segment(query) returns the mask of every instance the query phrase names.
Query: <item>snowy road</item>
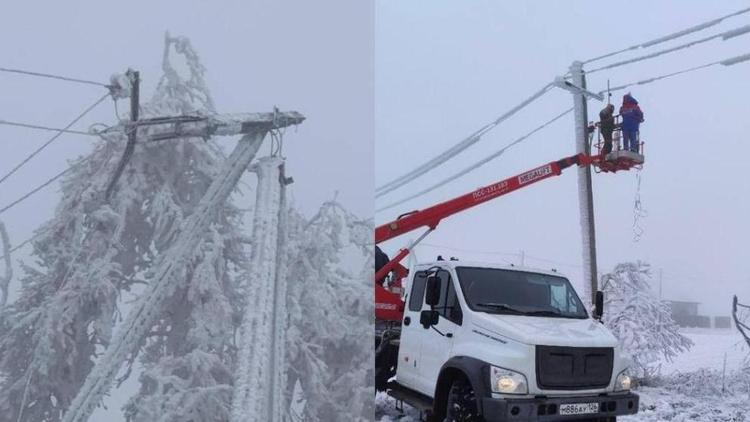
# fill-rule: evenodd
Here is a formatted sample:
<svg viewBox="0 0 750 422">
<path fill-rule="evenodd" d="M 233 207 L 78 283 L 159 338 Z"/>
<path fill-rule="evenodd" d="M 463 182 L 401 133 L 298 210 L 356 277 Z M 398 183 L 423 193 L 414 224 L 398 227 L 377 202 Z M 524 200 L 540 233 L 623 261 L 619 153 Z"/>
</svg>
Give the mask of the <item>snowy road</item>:
<svg viewBox="0 0 750 422">
<path fill-rule="evenodd" d="M 726 421 L 750 421 L 750 373 L 738 373 L 748 352 L 736 330 L 696 330 L 683 331 L 695 344 L 691 351 L 678 357 L 671 363 L 665 362 L 662 369 L 666 379 L 661 387 L 643 387 L 636 390 L 641 399 L 639 415 L 617 419 L 624 422 L 689 421 L 705 422 Z M 404 414 L 395 409 L 395 401 L 384 394 L 378 394 L 376 401 L 376 422 L 419 422 L 419 413 L 405 405 Z M 721 392 L 721 376 L 725 353 L 727 358 L 727 375 L 726 383 L 727 387 L 725 394 Z"/>
</svg>

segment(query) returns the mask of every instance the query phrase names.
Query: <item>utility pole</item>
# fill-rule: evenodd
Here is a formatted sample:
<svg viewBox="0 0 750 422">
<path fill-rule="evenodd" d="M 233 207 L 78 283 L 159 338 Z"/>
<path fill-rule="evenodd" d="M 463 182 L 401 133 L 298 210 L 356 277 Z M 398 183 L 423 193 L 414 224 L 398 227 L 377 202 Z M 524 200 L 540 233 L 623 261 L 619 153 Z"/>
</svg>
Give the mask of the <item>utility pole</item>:
<svg viewBox="0 0 750 422">
<path fill-rule="evenodd" d="M 588 296 L 591 304 L 595 303 L 595 296 L 598 289 L 594 215 L 591 170 L 591 166 L 578 166 L 578 191 L 582 244 L 584 287 L 584 295 Z M 576 143 L 576 152 L 590 155 L 590 146 L 588 140 L 588 130 L 587 99 L 584 92 L 573 92 L 574 100 L 574 112 Z M 587 87 L 582 62 L 574 61 L 570 67 L 570 72 L 572 76 L 572 83 L 583 90 Z"/>
<path fill-rule="evenodd" d="M 121 159 L 108 184 L 105 194 L 105 201 L 109 201 L 113 190 L 124 169 L 133 153 L 135 146 L 137 134 L 137 122 L 139 118 L 139 89 L 140 81 L 139 72 L 130 69 L 124 74 L 129 82 L 130 112 L 130 128 L 127 132 L 127 143 Z"/>
<path fill-rule="evenodd" d="M 258 184 L 252 236 L 253 242 L 249 266 L 250 272 L 248 283 L 250 294 L 240 330 L 240 343 L 232 403 L 231 421 L 236 422 L 282 422 L 283 417 L 281 392 L 282 370 L 277 353 L 283 350 L 284 325 L 279 323 L 277 305 L 285 307 L 279 301 L 286 293 L 279 294 L 286 284 L 278 285 L 280 258 L 284 253 L 279 233 L 284 203 L 282 171 L 283 162 L 281 158 L 273 156 L 261 159 L 253 168 L 258 177 Z"/>
<path fill-rule="evenodd" d="M 523 267 L 525 266 L 525 252 L 526 251 L 522 250 L 520 252 L 520 266 Z"/>
</svg>

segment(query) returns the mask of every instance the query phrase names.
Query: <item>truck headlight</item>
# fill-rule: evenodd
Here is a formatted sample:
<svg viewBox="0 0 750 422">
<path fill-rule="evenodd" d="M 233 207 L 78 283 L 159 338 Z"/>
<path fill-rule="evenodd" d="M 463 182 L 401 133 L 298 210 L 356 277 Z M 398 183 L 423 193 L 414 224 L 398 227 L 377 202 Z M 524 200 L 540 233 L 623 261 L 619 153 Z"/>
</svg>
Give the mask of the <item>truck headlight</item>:
<svg viewBox="0 0 750 422">
<path fill-rule="evenodd" d="M 523 374 L 502 368 L 491 366 L 490 369 L 490 383 L 492 391 L 496 393 L 509 394 L 528 394 L 528 386 L 526 378 Z"/>
<path fill-rule="evenodd" d="M 626 391 L 631 389 L 632 384 L 632 380 L 630 376 L 628 376 L 624 371 L 617 375 L 614 387 L 616 391 Z"/>
</svg>

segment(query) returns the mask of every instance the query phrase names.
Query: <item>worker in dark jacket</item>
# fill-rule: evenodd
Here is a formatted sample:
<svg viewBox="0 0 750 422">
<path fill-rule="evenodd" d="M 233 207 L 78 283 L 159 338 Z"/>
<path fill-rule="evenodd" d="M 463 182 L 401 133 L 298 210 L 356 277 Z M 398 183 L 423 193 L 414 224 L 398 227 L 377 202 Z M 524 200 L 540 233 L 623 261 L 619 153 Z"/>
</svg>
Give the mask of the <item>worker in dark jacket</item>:
<svg viewBox="0 0 750 422">
<path fill-rule="evenodd" d="M 612 151 L 612 137 L 615 126 L 614 111 L 614 105 L 608 104 L 605 108 L 601 110 L 599 114 L 600 120 L 599 124 L 600 132 L 604 140 L 603 154 L 606 156 L 608 154 Z"/>
<path fill-rule="evenodd" d="M 619 110 L 622 120 L 621 126 L 624 140 L 624 149 L 638 153 L 639 147 L 638 135 L 640 123 L 644 121 L 643 113 L 638 105 L 638 101 L 629 93 L 623 96 L 623 103 Z"/>
</svg>

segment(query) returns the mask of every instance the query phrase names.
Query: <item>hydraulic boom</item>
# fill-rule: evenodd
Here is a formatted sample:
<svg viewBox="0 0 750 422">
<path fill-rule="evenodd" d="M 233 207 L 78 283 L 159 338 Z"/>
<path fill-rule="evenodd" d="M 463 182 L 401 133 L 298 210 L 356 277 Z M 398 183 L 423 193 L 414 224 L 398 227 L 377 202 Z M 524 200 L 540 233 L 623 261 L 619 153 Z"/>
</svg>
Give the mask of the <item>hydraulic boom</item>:
<svg viewBox="0 0 750 422">
<path fill-rule="evenodd" d="M 400 289 L 400 281 L 409 271 L 399 263 L 410 253 L 412 248 L 439 224 L 443 219 L 545 179 L 561 174 L 564 169 L 574 165 L 583 166 L 598 165 L 605 160 L 601 155 L 587 155 L 582 153 L 551 162 L 520 174 L 480 188 L 468 193 L 425 209 L 411 212 L 400 216 L 395 220 L 379 226 L 375 229 L 375 241 L 376 245 L 422 227 L 428 230 L 412 244 L 403 248 L 383 266 L 376 269 L 376 318 L 380 320 L 399 321 L 403 305 L 397 292 L 392 286 Z M 395 272 L 394 281 L 389 287 L 382 286 L 384 279 L 391 272 Z"/>
</svg>

